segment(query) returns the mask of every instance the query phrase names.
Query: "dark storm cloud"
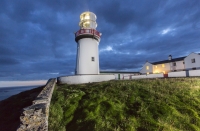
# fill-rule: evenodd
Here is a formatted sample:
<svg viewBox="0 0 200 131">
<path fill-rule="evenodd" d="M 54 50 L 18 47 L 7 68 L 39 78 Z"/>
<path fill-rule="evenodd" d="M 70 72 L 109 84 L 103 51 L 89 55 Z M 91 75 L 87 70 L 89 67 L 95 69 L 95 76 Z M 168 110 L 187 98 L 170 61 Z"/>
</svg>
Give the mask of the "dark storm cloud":
<svg viewBox="0 0 200 131">
<path fill-rule="evenodd" d="M 5 57 L 1 58 L 0 57 L 1 64 L 0 62 L 0 67 L 4 66 L 5 64 L 6 66 L 10 65 L 14 66 L 14 65 L 19 63 L 16 59 Z"/>
<path fill-rule="evenodd" d="M 125 1 L 115 0 L 105 0 L 101 1 L 87 0 L 45 0 L 41 1 L 37 0 L 33 1 L 21 0 L 0 0 L 0 7 L 0 80 L 27 80 L 46 79 L 54 77 L 73 74 L 75 69 L 76 57 L 76 43 L 74 40 L 74 34 L 78 29 L 79 17 L 81 13 L 88 10 L 94 12 L 97 16 L 98 31 L 102 33 L 101 41 L 99 45 L 100 53 L 100 70 L 126 70 L 139 71 L 146 61 L 155 61 L 167 59 L 169 53 L 174 57 L 184 56 L 192 52 L 200 52 L 200 16 L 200 0 L 189 1 L 185 0 L 180 1 L 168 0 L 164 1 L 158 0 L 151 1 L 129 0 Z"/>
</svg>

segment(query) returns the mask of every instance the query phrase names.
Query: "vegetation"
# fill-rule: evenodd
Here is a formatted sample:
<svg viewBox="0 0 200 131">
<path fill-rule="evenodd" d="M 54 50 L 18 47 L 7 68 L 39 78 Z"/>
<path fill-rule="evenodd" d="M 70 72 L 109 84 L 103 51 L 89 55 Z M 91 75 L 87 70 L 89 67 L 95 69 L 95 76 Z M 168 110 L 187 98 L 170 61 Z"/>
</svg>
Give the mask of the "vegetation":
<svg viewBox="0 0 200 131">
<path fill-rule="evenodd" d="M 168 79 L 152 79 L 134 80 L 114 81 L 76 85 L 57 85 L 54 91 L 50 107 L 49 124 L 49 131 L 62 131 L 66 130 L 73 131 L 77 130 L 84 131 L 94 130 L 101 131 L 118 130 L 137 131 L 200 131 L 200 78 L 170 78 Z"/>
<path fill-rule="evenodd" d="M 33 100 L 37 97 L 44 87 L 44 86 L 36 88 L 26 91 L 22 92 L 16 95 L 14 95 L 4 100 L 0 101 L 0 130 L 3 131 L 16 131 L 18 127 L 20 124 L 20 116 L 22 112 L 22 109 L 31 105 Z"/>
</svg>

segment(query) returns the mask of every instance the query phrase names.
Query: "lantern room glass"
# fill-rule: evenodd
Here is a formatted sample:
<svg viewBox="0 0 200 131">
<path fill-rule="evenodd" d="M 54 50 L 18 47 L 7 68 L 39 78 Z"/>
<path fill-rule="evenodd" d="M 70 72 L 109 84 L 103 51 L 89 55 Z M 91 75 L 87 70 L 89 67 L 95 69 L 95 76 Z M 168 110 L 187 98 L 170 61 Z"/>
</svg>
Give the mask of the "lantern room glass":
<svg viewBox="0 0 200 131">
<path fill-rule="evenodd" d="M 96 15 L 94 13 L 90 12 L 83 12 L 80 16 L 80 20 L 79 25 L 81 29 L 96 29 L 97 25 L 96 20 Z"/>
</svg>

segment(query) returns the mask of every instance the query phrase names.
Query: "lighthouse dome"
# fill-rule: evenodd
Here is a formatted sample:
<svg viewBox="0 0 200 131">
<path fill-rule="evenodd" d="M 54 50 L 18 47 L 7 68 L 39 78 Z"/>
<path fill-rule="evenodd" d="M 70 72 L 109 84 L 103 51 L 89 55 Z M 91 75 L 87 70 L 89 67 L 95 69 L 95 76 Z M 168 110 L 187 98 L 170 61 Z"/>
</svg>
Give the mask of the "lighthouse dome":
<svg viewBox="0 0 200 131">
<path fill-rule="evenodd" d="M 96 29 L 97 25 L 96 20 L 97 18 L 95 14 L 91 12 L 83 12 L 80 16 L 80 20 L 79 25 L 81 29 Z"/>
</svg>

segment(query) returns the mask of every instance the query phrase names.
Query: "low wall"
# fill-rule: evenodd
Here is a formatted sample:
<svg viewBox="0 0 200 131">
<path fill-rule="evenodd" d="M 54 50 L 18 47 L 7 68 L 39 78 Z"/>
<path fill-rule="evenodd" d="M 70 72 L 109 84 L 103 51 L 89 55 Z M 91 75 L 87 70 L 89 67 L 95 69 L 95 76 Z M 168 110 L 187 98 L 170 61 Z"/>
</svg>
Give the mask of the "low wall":
<svg viewBox="0 0 200 131">
<path fill-rule="evenodd" d="M 188 75 L 191 76 L 200 76 L 200 70 L 189 70 L 188 73 L 189 71 Z"/>
<path fill-rule="evenodd" d="M 186 77 L 186 71 L 181 71 L 177 72 L 170 72 L 168 73 L 168 77 Z"/>
<path fill-rule="evenodd" d="M 131 79 L 138 79 L 151 78 L 163 78 L 163 73 L 159 73 L 161 74 L 155 74 L 141 75 L 135 76 L 131 76 Z"/>
<path fill-rule="evenodd" d="M 53 91 L 56 83 L 56 79 L 49 79 L 49 80 L 44 88 L 33 102 L 33 103 L 31 106 L 24 108 L 22 113 L 20 117 L 20 125 L 17 131 L 32 130 L 37 130 L 47 131 L 48 129 L 48 124 L 49 108 Z"/>
<path fill-rule="evenodd" d="M 68 76 L 58 77 L 57 80 L 59 84 L 79 84 L 86 83 L 99 82 L 113 80 L 115 79 L 115 75 L 108 75 L 100 74 L 98 75 L 80 75 Z"/>
</svg>

